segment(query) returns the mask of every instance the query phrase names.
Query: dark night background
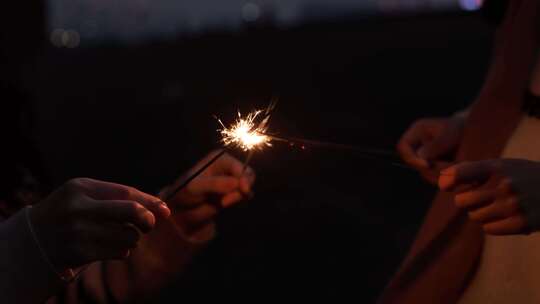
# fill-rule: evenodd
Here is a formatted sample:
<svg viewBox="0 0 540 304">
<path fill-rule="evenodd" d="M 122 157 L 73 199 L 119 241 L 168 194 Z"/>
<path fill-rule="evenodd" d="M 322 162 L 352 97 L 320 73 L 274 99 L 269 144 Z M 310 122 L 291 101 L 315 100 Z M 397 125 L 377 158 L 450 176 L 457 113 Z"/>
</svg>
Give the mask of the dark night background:
<svg viewBox="0 0 540 304">
<path fill-rule="evenodd" d="M 286 27 L 274 26 L 272 22 L 250 23 L 237 30 L 217 30 L 165 39 L 150 39 L 132 44 L 109 40 L 72 48 L 59 48 L 48 44 L 35 65 L 27 68 L 24 78 L 26 89 L 34 99 L 35 136 L 47 170 L 56 186 L 71 177 L 84 176 L 128 184 L 153 193 L 211 150 L 219 147 L 214 113 L 230 121 L 238 108 L 246 112 L 266 105 L 273 95 L 281 97 L 271 127 L 282 134 L 392 150 L 401 133 L 418 117 L 448 115 L 465 107 L 478 92 L 489 60 L 493 26 L 486 23 L 479 12 L 445 11 L 320 19 Z M 340 151 L 298 150 L 277 144 L 255 156 L 251 163 L 258 175 L 255 199 L 225 212 L 219 219 L 219 236 L 176 283 L 164 292 L 163 302 L 179 302 L 188 299 L 204 301 L 211 298 L 255 300 L 296 298 L 330 300 L 350 298 L 361 303 L 373 301 L 404 255 L 430 201 L 433 189 L 414 172 Z"/>
</svg>

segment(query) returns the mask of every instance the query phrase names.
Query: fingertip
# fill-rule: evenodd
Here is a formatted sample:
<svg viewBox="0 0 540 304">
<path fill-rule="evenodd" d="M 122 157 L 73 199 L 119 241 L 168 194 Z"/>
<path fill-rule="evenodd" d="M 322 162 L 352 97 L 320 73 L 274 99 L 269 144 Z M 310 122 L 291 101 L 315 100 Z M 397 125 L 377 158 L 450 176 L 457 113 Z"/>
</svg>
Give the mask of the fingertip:
<svg viewBox="0 0 540 304">
<path fill-rule="evenodd" d="M 487 234 L 494 236 L 503 236 L 512 234 L 516 233 L 510 230 L 506 227 L 501 226 L 499 223 L 495 222 L 485 224 L 482 226 L 482 230 Z"/>
<path fill-rule="evenodd" d="M 521 215 L 517 215 L 506 219 L 488 223 L 482 226 L 485 233 L 493 235 L 505 235 L 522 234 L 526 234 L 530 233 L 530 229 L 525 216 Z"/>
<path fill-rule="evenodd" d="M 431 167 L 430 163 L 427 159 L 422 156 L 419 158 L 418 159 L 418 163 L 419 167 L 420 167 L 424 169 L 427 169 Z"/>
<path fill-rule="evenodd" d="M 226 208 L 227 208 L 237 203 L 242 200 L 243 196 L 240 192 L 234 192 L 223 197 L 221 201 L 223 207 Z"/>
<path fill-rule="evenodd" d="M 168 218 L 171 214 L 171 210 L 169 208 L 166 203 L 160 200 L 160 201 L 157 202 L 159 210 L 160 210 L 161 216 L 165 217 L 163 218 Z"/>
<path fill-rule="evenodd" d="M 498 187 L 498 191 L 499 190 L 501 194 L 512 194 L 513 192 L 513 184 L 512 179 L 508 178 L 504 178 L 500 183 Z"/>
<path fill-rule="evenodd" d="M 456 166 L 450 166 L 440 171 L 440 174 L 443 175 L 456 175 L 457 171 Z"/>
<path fill-rule="evenodd" d="M 138 215 L 138 216 L 137 220 L 132 223 L 128 223 L 127 225 L 131 228 L 139 233 L 143 233 L 145 234 L 151 231 L 155 226 L 156 222 L 156 218 L 154 214 L 150 211 L 144 211 L 142 214 Z"/>
<path fill-rule="evenodd" d="M 429 169 L 429 164 L 427 160 L 414 156 L 407 156 L 403 158 L 405 162 L 418 170 Z"/>
<path fill-rule="evenodd" d="M 441 173 L 440 177 L 439 175 L 438 185 L 441 191 L 448 191 L 451 189 L 455 182 L 455 176 Z"/>
<path fill-rule="evenodd" d="M 156 222 L 156 218 L 155 217 L 151 212 L 147 211 L 143 216 L 144 219 L 147 225 L 145 232 L 147 232 L 154 228 Z"/>
<path fill-rule="evenodd" d="M 239 183 L 240 189 L 243 194 L 247 194 L 251 192 L 251 187 L 250 182 L 246 179 L 248 178 L 241 178 Z"/>
</svg>

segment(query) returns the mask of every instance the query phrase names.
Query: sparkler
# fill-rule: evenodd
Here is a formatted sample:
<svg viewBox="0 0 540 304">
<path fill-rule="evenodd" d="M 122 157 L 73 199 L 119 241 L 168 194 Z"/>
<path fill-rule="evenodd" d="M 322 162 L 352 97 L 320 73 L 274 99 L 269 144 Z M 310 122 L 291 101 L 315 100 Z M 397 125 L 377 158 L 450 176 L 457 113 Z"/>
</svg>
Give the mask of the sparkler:
<svg viewBox="0 0 540 304">
<path fill-rule="evenodd" d="M 226 153 L 227 149 L 232 146 L 240 148 L 248 153 L 243 165 L 242 174 L 246 171 L 249 162 L 253 155 L 254 151 L 263 149 L 266 146 L 271 146 L 271 137 L 265 134 L 268 129 L 271 113 L 276 105 L 274 100 L 266 110 L 258 110 L 248 114 L 245 119 L 239 111 L 238 116 L 235 123 L 231 127 L 227 127 L 220 119 L 216 117 L 218 121 L 221 125 L 222 129 L 218 130 L 222 136 L 222 141 L 225 147 L 206 163 L 197 170 L 178 185 L 163 198 L 164 201 L 170 200 L 180 191 L 201 174 Z"/>
<path fill-rule="evenodd" d="M 386 161 L 390 164 L 397 167 L 413 170 L 412 168 L 402 162 L 401 157 L 396 152 L 388 150 L 381 149 L 365 148 L 357 146 L 321 141 L 300 138 L 286 137 L 274 135 L 266 135 L 273 140 L 287 143 L 292 146 L 297 146 L 304 150 L 309 147 L 348 151 L 362 157 L 380 161 Z"/>
<path fill-rule="evenodd" d="M 229 147 L 234 147 L 239 148 L 248 153 L 243 165 L 242 173 L 245 171 L 255 151 L 264 149 L 264 147 L 272 147 L 272 141 L 289 143 L 292 146 L 298 146 L 302 148 L 311 147 L 341 150 L 349 151 L 363 157 L 375 160 L 385 161 L 397 167 L 414 170 L 402 162 L 400 157 L 393 151 L 378 149 L 364 148 L 356 146 L 313 140 L 280 136 L 268 133 L 270 118 L 276 104 L 275 97 L 268 108 L 264 110 L 257 110 L 244 117 L 239 111 L 235 123 L 228 127 L 218 118 L 216 117 L 222 128 L 218 130 L 222 137 L 221 141 L 224 145 L 223 149 L 170 192 L 164 199 L 166 201 L 172 198 L 180 191 L 221 157 L 224 155 Z"/>
<path fill-rule="evenodd" d="M 185 188 L 188 184 L 205 171 L 209 167 L 226 153 L 225 149 L 220 150 L 215 156 L 206 163 L 183 181 L 164 197 L 161 199 L 166 202 L 171 199 L 180 191 Z"/>
<path fill-rule="evenodd" d="M 271 138 L 264 134 L 267 130 L 266 126 L 270 116 L 266 116 L 261 122 L 257 124 L 257 119 L 263 111 L 262 110 L 258 110 L 247 115 L 244 119 L 239 111 L 238 113 L 238 117 L 235 124 L 229 128 L 219 119 L 218 120 L 223 128 L 219 130 L 222 136 L 222 141 L 225 146 L 236 146 L 245 151 L 251 151 L 261 149 L 265 146 L 271 146 Z"/>
<path fill-rule="evenodd" d="M 241 148 L 248 153 L 243 165 L 242 173 L 244 173 L 248 167 L 250 161 L 254 154 L 255 150 L 260 150 L 265 146 L 271 146 L 271 138 L 265 134 L 268 129 L 271 115 L 277 103 L 278 97 L 274 97 L 267 108 L 264 110 L 258 110 L 248 114 L 244 120 L 240 112 L 239 111 L 236 123 L 231 128 L 227 128 L 219 118 L 218 120 L 224 129 L 219 130 L 223 137 L 222 141 L 226 146 L 233 144 Z"/>
</svg>

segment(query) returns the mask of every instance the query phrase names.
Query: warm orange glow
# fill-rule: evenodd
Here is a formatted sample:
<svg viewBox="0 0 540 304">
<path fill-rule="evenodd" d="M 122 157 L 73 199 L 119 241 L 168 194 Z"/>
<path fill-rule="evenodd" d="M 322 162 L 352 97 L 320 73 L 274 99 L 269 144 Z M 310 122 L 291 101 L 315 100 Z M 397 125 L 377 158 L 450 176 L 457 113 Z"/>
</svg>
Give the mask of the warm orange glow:
<svg viewBox="0 0 540 304">
<path fill-rule="evenodd" d="M 259 115 L 265 111 L 259 110 L 247 115 L 244 119 L 239 111 L 236 122 L 232 126 L 227 127 L 218 119 L 223 128 L 219 130 L 222 136 L 222 141 L 226 146 L 233 145 L 239 147 L 245 151 L 261 149 L 265 146 L 271 146 L 271 138 L 265 134 L 267 127 L 269 116 L 264 117 L 262 121 L 258 122 Z"/>
</svg>

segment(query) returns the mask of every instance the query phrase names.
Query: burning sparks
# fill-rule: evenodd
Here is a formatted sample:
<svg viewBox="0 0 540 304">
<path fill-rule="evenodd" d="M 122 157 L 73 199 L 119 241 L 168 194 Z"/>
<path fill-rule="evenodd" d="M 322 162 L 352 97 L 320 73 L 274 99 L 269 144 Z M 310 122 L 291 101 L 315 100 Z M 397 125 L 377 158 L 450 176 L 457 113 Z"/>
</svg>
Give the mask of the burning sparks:
<svg viewBox="0 0 540 304">
<path fill-rule="evenodd" d="M 270 116 L 270 111 L 268 108 L 266 111 L 260 110 L 248 114 L 244 119 L 239 111 L 236 122 L 229 128 L 224 125 L 222 121 L 218 119 L 223 128 L 219 130 L 222 136 L 222 141 L 226 146 L 233 145 L 239 147 L 245 151 L 252 151 L 257 149 L 261 149 L 265 146 L 271 146 L 271 137 L 265 135 L 268 127 L 268 123 Z M 265 116 L 260 119 L 259 118 L 264 112 Z"/>
</svg>

